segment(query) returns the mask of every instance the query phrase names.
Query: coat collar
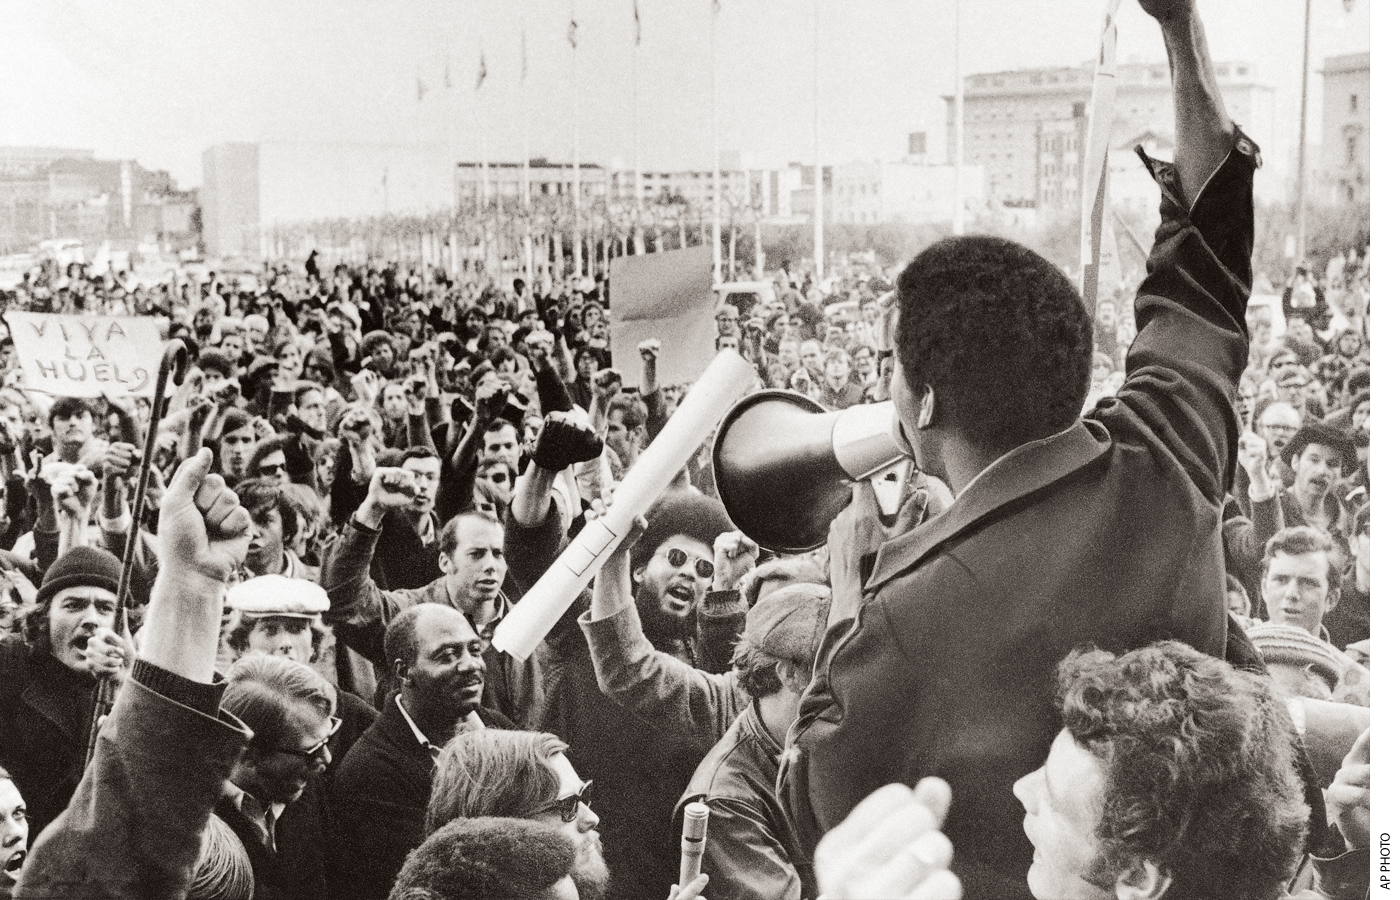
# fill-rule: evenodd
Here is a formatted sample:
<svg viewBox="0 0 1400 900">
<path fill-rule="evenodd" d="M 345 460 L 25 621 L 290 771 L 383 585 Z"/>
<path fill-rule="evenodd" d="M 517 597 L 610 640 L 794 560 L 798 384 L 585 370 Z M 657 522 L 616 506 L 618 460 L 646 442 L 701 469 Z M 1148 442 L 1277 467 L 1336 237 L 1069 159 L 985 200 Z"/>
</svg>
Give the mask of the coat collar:
<svg viewBox="0 0 1400 900">
<path fill-rule="evenodd" d="M 1109 450 L 1111 442 L 1105 427 L 1093 420 L 1080 420 L 1075 426 L 1047 438 L 1022 445 L 993 463 L 940 515 L 909 532 L 884 544 L 880 549 L 865 590 L 874 591 L 920 562 L 940 546 L 1006 506 L 1046 487 L 1089 465 Z"/>
<path fill-rule="evenodd" d="M 90 676 L 70 670 L 48 652 L 31 651 L 30 676 L 21 694 L 22 701 L 63 733 L 73 739 L 86 734 L 93 706 L 92 694 L 97 681 Z"/>
</svg>

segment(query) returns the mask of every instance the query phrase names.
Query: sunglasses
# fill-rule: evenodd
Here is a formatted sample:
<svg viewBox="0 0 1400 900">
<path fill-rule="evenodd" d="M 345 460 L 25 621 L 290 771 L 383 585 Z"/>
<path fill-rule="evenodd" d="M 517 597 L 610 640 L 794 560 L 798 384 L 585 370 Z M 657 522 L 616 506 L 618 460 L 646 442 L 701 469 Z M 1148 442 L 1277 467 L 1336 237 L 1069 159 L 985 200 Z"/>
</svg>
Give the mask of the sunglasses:
<svg viewBox="0 0 1400 900">
<path fill-rule="evenodd" d="M 563 823 L 570 823 L 576 819 L 580 804 L 591 805 L 593 780 L 584 783 L 577 793 L 554 801 L 541 807 L 536 814 L 552 812 L 558 815 Z"/>
<path fill-rule="evenodd" d="M 678 569 L 684 566 L 690 556 L 684 551 L 678 548 L 672 548 L 667 555 L 668 563 L 673 567 Z M 695 557 L 695 572 L 701 578 L 709 578 L 713 576 L 715 569 L 713 563 L 702 558 Z"/>
<path fill-rule="evenodd" d="M 342 720 L 335 717 L 330 717 L 331 729 L 326 738 L 307 749 L 295 749 L 275 748 L 275 752 L 301 757 L 309 764 L 314 764 L 321 756 L 327 747 L 331 739 L 338 731 L 342 724 Z"/>
<path fill-rule="evenodd" d="M 281 463 L 265 463 L 260 465 L 258 469 L 260 475 L 265 476 L 274 476 L 280 473 L 285 473 L 287 470 L 285 462 Z"/>
</svg>

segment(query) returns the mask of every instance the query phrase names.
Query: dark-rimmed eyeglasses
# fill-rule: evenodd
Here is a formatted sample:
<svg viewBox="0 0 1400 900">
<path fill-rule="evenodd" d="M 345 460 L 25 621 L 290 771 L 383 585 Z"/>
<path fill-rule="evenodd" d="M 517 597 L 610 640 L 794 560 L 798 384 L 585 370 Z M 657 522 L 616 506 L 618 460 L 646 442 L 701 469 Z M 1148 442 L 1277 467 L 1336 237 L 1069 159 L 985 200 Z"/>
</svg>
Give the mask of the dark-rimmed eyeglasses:
<svg viewBox="0 0 1400 900">
<path fill-rule="evenodd" d="M 673 548 L 668 551 L 667 558 L 669 564 L 674 568 L 682 568 L 690 557 L 685 551 L 679 548 Z M 713 563 L 697 556 L 694 561 L 696 574 L 701 578 L 711 578 L 715 571 Z"/>
<path fill-rule="evenodd" d="M 577 793 L 556 800 L 538 809 L 536 814 L 552 812 L 558 815 L 562 823 L 568 823 L 574 821 L 578 814 L 580 804 L 591 805 L 593 781 L 585 781 Z"/>
<path fill-rule="evenodd" d="M 330 716 L 331 729 L 325 738 L 309 748 L 301 749 L 274 748 L 274 752 L 301 757 L 307 764 L 314 764 L 322 755 L 331 740 L 342 725 L 342 719 Z"/>
</svg>

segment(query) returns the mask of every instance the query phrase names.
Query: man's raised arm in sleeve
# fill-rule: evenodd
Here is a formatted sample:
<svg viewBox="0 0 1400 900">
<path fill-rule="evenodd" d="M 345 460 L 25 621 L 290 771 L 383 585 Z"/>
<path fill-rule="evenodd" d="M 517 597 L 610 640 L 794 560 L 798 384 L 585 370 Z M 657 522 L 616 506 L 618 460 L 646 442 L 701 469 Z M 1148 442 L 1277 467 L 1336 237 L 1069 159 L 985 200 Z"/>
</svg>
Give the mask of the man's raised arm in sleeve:
<svg viewBox="0 0 1400 900">
<path fill-rule="evenodd" d="M 1128 352 L 1126 382 L 1118 397 L 1130 411 L 1146 423 L 1188 473 L 1199 490 L 1214 501 L 1221 500 L 1233 477 L 1239 432 L 1233 400 L 1248 357 L 1248 330 L 1244 316 L 1252 283 L 1250 260 L 1253 247 L 1252 173 L 1259 164 L 1259 147 L 1233 125 L 1221 97 L 1195 0 L 1140 0 L 1143 9 L 1159 23 L 1171 67 L 1177 141 L 1174 164 L 1159 163 L 1138 151 L 1162 189 L 1161 220 L 1135 307 L 1139 335 Z"/>
</svg>

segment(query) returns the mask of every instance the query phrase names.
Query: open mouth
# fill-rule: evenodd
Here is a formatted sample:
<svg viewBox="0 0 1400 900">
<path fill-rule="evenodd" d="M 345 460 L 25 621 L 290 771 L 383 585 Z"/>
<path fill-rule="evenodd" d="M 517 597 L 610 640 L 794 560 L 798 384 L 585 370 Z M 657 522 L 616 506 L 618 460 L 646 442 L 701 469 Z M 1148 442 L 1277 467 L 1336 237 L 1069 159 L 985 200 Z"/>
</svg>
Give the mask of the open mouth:
<svg viewBox="0 0 1400 900">
<path fill-rule="evenodd" d="M 4 866 L 4 871 L 8 874 L 13 874 L 18 873 L 23 866 L 27 857 L 27 851 L 22 848 L 13 854 L 6 862 Z"/>
<path fill-rule="evenodd" d="M 85 634 L 81 634 L 71 639 L 69 646 L 80 651 L 85 651 L 90 639 L 91 635 Z"/>
<path fill-rule="evenodd" d="M 696 594 L 693 586 L 686 583 L 670 585 L 663 596 L 663 608 L 677 615 L 687 613 L 695 601 Z"/>
</svg>

